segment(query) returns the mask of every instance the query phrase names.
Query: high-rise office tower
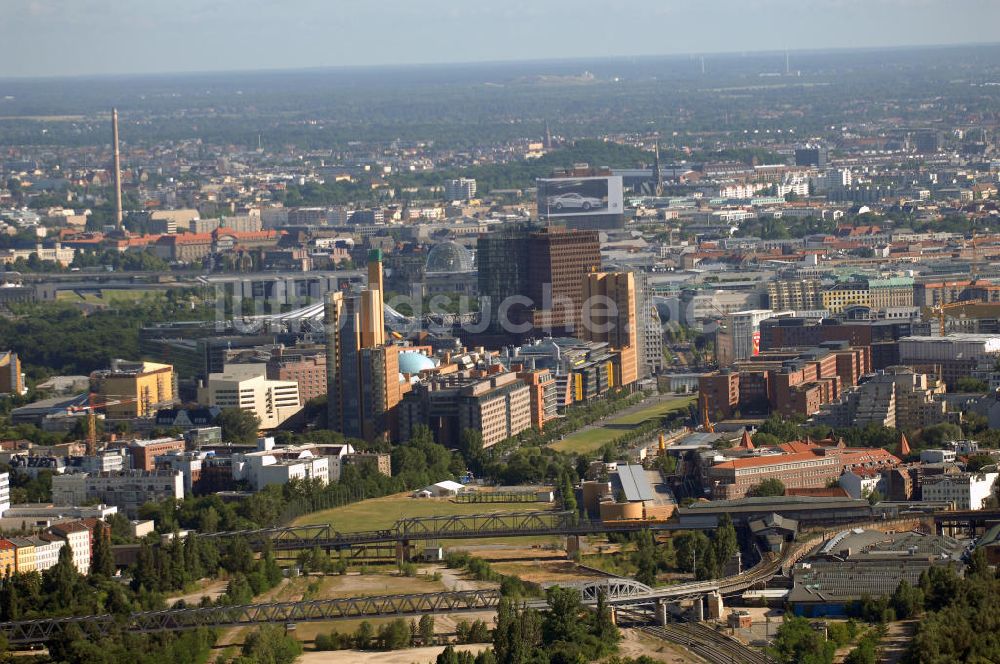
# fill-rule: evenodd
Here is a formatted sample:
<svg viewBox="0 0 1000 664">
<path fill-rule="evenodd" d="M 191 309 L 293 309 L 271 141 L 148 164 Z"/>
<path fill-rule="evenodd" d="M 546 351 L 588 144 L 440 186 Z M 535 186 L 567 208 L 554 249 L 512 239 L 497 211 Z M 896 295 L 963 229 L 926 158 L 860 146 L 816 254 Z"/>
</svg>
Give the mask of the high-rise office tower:
<svg viewBox="0 0 1000 664">
<path fill-rule="evenodd" d="M 328 421 L 330 428 L 349 436 L 369 440 L 384 439 L 390 436 L 394 426 L 393 413 L 400 397 L 397 347 L 386 344 L 384 321 L 384 299 L 381 252 L 373 249 L 368 258 L 368 287 L 358 296 L 346 296 L 340 292 L 330 293 L 325 306 L 325 320 L 327 341 Z"/>
<path fill-rule="evenodd" d="M 520 303 L 511 306 L 511 298 L 525 294 L 527 280 L 528 238 L 527 233 L 519 232 L 501 231 L 480 236 L 477 242 L 476 258 L 478 274 L 478 289 L 481 300 L 481 311 L 483 316 L 489 316 L 489 331 L 499 334 L 505 330 L 501 316 L 513 323 L 520 323 L 524 317 L 527 307 Z"/>
<path fill-rule="evenodd" d="M 638 358 L 639 334 L 637 323 L 637 306 L 635 276 L 631 273 L 625 272 L 606 273 L 592 272 L 582 279 L 583 320 L 578 337 L 588 341 L 605 342 L 620 355 L 620 359 L 615 369 L 614 381 L 615 387 L 629 386 L 637 382 L 639 375 Z"/>
<path fill-rule="evenodd" d="M 489 312 L 491 316 L 491 331 L 506 331 L 504 321 L 514 324 L 529 323 L 536 333 L 564 334 L 573 332 L 581 320 L 582 298 L 580 284 L 585 274 L 600 267 L 600 248 L 598 232 L 593 230 L 568 230 L 557 226 L 536 231 L 481 236 L 477 245 L 480 296 L 489 297 Z M 519 302 L 510 307 L 509 297 L 525 296 L 531 303 Z"/>
</svg>

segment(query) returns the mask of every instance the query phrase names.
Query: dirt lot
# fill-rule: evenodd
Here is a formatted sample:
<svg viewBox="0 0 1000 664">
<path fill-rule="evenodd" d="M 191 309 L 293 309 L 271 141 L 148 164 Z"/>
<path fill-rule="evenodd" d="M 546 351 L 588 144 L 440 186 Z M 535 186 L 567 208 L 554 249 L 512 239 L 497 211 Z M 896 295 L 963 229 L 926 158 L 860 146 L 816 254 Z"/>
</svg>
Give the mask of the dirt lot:
<svg viewBox="0 0 1000 664">
<path fill-rule="evenodd" d="M 496 562 L 491 565 L 495 570 L 503 574 L 516 576 L 527 582 L 544 583 L 570 583 L 597 578 L 606 578 L 602 575 L 576 566 L 573 562 L 564 560 L 544 560 L 509 562 Z"/>
<path fill-rule="evenodd" d="M 416 577 L 406 577 L 394 574 L 378 575 L 371 574 L 363 576 L 359 574 L 335 575 L 320 577 L 305 577 L 310 582 L 321 581 L 321 589 L 314 597 L 319 599 L 384 595 L 430 593 L 445 590 L 446 586 L 440 581 L 434 581 L 430 577 L 437 568 L 424 571 Z"/>
<path fill-rule="evenodd" d="M 444 650 L 444 646 L 415 648 L 389 652 L 366 652 L 350 650 L 326 652 L 313 652 L 304 654 L 297 660 L 297 664 L 357 664 L 361 663 L 394 664 L 418 664 L 433 663 L 439 653 Z M 477 654 L 489 646 L 483 645 L 465 645 L 455 647 L 460 651 L 467 651 Z"/>
<path fill-rule="evenodd" d="M 432 662 L 445 647 L 414 648 L 392 652 L 364 652 L 351 650 L 328 652 L 309 652 L 297 659 L 297 664 L 352 664 L 356 663 L 421 664 Z M 635 658 L 645 655 L 659 662 L 674 664 L 703 664 L 703 660 L 681 648 L 648 636 L 636 630 L 623 630 L 623 639 L 618 650 L 621 656 Z M 467 650 L 476 654 L 489 646 L 486 645 L 455 646 L 459 650 Z"/>
</svg>

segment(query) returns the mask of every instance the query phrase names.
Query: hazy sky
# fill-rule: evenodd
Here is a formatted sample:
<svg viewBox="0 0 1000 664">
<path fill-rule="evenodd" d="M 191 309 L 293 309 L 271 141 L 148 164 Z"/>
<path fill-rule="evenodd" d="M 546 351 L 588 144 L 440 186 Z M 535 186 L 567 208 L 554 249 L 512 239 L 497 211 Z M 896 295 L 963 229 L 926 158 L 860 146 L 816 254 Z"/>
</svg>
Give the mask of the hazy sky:
<svg viewBox="0 0 1000 664">
<path fill-rule="evenodd" d="M 460 62 L 678 53 L 995 42 L 1000 16 L 1000 0 L 186 0 L 0 0 L 0 76 L 62 75 L 310 67 L 404 63 Z"/>
</svg>

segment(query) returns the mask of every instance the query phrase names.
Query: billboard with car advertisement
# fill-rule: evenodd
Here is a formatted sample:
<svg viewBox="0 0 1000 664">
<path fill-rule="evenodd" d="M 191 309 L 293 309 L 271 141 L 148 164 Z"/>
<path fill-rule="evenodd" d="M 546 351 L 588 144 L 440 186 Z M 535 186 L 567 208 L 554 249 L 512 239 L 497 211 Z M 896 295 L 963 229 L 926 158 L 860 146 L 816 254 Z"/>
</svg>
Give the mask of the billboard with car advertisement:
<svg viewBox="0 0 1000 664">
<path fill-rule="evenodd" d="M 538 202 L 538 214 L 540 218 L 592 215 L 620 215 L 624 212 L 622 176 L 600 176 L 598 177 L 580 177 L 541 179 L 537 180 Z"/>
</svg>

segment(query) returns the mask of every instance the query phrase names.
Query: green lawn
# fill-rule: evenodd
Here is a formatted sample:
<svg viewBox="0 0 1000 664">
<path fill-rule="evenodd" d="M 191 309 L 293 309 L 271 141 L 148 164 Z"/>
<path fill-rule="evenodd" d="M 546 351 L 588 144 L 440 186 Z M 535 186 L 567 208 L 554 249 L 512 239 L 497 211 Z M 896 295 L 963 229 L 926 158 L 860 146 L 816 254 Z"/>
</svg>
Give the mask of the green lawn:
<svg viewBox="0 0 1000 664">
<path fill-rule="evenodd" d="M 574 452 L 583 454 L 595 451 L 622 434 L 624 430 L 614 430 L 603 428 L 593 428 L 567 437 L 550 445 L 555 449 L 564 452 Z"/>
<path fill-rule="evenodd" d="M 84 291 L 82 300 L 75 291 L 64 290 L 57 293 L 57 300 L 69 302 L 81 302 L 110 304 L 114 302 L 132 302 L 141 300 L 150 295 L 163 297 L 166 292 L 162 290 L 148 289 L 101 289 L 100 296 L 92 291 Z"/>
<path fill-rule="evenodd" d="M 648 419 L 655 417 L 662 417 L 666 415 L 670 412 L 687 408 L 689 404 L 693 403 L 696 397 L 693 395 L 667 400 L 631 414 L 614 419 L 612 423 L 619 424 L 637 425 Z"/>
<path fill-rule="evenodd" d="M 544 503 L 460 503 L 455 503 L 443 498 L 412 498 L 408 492 L 380 498 L 371 499 L 345 506 L 307 514 L 295 520 L 294 525 L 331 524 L 336 531 L 349 532 L 388 528 L 401 518 L 439 516 L 482 514 L 499 512 L 544 511 L 551 509 L 551 505 Z"/>
<path fill-rule="evenodd" d="M 688 405 L 695 400 L 695 396 L 686 396 L 673 399 L 665 400 L 632 413 L 615 418 L 605 423 L 601 427 L 589 429 L 569 436 L 550 445 L 556 450 L 584 454 L 593 452 L 627 432 L 629 428 L 634 428 L 649 419 L 664 416 L 671 411 L 687 409 Z"/>
</svg>

